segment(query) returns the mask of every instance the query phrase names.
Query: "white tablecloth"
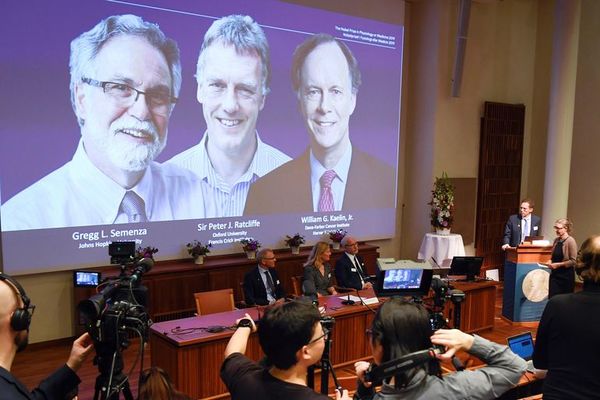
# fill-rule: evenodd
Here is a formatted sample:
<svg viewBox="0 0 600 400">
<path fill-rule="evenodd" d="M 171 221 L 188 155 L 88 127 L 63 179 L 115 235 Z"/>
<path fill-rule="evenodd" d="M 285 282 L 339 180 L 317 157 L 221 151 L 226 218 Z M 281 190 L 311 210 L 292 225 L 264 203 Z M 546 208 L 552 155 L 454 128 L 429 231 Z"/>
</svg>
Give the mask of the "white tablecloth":
<svg viewBox="0 0 600 400">
<path fill-rule="evenodd" d="M 432 256 L 441 267 L 449 268 L 453 256 L 464 256 L 465 254 L 464 246 L 462 236 L 459 234 L 442 235 L 433 233 L 426 233 L 422 241 L 418 254 L 418 259 L 425 260 L 429 260 Z"/>
</svg>

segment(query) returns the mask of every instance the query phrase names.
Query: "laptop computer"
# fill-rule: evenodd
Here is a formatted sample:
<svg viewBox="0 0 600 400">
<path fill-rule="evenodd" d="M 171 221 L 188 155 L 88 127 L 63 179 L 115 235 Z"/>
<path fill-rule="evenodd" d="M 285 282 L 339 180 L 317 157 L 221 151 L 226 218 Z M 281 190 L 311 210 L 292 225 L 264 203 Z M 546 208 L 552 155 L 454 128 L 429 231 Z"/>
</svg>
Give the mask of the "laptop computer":
<svg viewBox="0 0 600 400">
<path fill-rule="evenodd" d="M 507 338 L 507 343 L 509 347 L 514 353 L 522 358 L 527 361 L 527 370 L 530 371 L 534 370 L 532 358 L 534 349 L 534 344 L 531 332 L 526 332 Z"/>
</svg>

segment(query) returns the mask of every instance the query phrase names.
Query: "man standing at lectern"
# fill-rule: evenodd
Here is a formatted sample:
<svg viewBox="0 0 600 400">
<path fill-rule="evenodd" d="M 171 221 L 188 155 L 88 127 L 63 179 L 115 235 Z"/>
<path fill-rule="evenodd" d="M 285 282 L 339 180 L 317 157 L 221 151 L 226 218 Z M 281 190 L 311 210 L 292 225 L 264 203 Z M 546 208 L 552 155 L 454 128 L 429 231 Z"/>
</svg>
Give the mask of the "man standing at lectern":
<svg viewBox="0 0 600 400">
<path fill-rule="evenodd" d="M 502 250 L 505 250 L 509 247 L 516 247 L 523 242 L 526 237 L 531 236 L 538 236 L 541 232 L 541 217 L 532 214 L 534 207 L 534 202 L 530 199 L 526 198 L 521 201 L 520 210 L 519 214 L 511 215 L 508 220 L 505 226 L 505 230 L 503 240 Z"/>
<path fill-rule="evenodd" d="M 361 289 L 372 288 L 372 284 L 368 281 L 368 277 L 364 263 L 362 259 L 358 254 L 358 243 L 356 239 L 350 236 L 345 236 L 341 243 L 345 250 L 345 252 L 337 261 L 335 265 L 335 274 L 338 286 L 360 290 Z"/>
</svg>

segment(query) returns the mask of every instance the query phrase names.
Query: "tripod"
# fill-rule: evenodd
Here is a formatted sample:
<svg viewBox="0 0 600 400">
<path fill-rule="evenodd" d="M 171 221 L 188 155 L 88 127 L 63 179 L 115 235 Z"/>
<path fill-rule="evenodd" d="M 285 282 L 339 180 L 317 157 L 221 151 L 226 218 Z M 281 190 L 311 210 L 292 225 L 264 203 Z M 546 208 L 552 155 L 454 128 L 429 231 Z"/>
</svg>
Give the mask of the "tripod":
<svg viewBox="0 0 600 400">
<path fill-rule="evenodd" d="M 95 360 L 97 362 L 100 373 L 96 379 L 95 386 L 94 400 L 119 400 L 119 391 L 123 391 L 124 398 L 127 400 L 134 400 L 129 384 L 128 379 L 123 373 L 123 362 L 120 350 L 116 348 L 110 358 L 106 358 L 104 353 L 109 353 L 110 351 L 99 350 Z"/>
<path fill-rule="evenodd" d="M 332 342 L 331 335 L 336 320 L 332 317 L 327 316 L 321 318 L 321 323 L 324 329 L 325 329 L 329 332 L 325 337 L 325 341 L 324 348 L 320 362 L 321 366 L 321 380 L 320 393 L 327 395 L 328 393 L 329 375 L 330 373 L 335 383 L 336 390 L 342 391 L 342 387 L 339 383 L 329 357 Z M 307 385 L 314 389 L 314 365 L 308 368 Z"/>
</svg>

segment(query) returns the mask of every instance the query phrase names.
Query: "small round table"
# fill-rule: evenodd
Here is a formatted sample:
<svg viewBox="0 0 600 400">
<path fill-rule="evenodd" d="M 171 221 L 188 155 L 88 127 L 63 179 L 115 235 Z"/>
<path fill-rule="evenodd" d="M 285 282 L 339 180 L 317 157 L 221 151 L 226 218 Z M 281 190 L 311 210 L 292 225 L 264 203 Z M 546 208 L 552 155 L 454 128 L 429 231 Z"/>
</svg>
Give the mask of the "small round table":
<svg viewBox="0 0 600 400">
<path fill-rule="evenodd" d="M 432 256 L 441 267 L 448 268 L 450 265 L 451 261 L 454 256 L 465 256 L 465 251 L 462 236 L 459 234 L 452 234 L 444 235 L 433 233 L 426 233 L 422 241 L 418 254 L 418 259 L 425 260 L 429 260 Z"/>
</svg>

